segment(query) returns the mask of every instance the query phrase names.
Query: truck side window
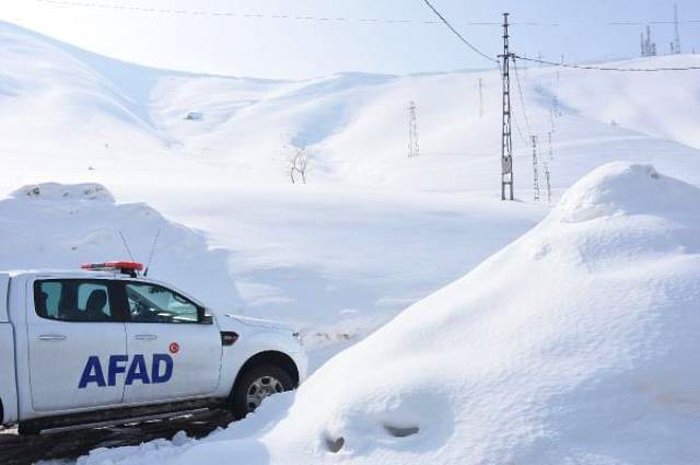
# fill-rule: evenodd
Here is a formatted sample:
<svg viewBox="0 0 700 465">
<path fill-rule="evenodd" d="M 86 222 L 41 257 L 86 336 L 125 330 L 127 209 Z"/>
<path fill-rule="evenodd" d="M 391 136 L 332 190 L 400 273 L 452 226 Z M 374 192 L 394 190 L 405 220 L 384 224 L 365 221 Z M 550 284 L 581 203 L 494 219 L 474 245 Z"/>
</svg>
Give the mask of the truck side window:
<svg viewBox="0 0 700 465">
<path fill-rule="evenodd" d="M 164 287 L 148 283 L 127 283 L 125 287 L 132 322 L 153 323 L 197 323 L 199 319 L 200 308 L 188 299 Z"/>
<path fill-rule="evenodd" d="M 109 298 L 109 289 L 106 283 L 71 279 L 69 280 L 56 280 L 38 281 L 34 283 L 34 293 L 35 309 L 38 316 L 47 319 L 74 322 L 103 322 L 116 321 L 110 307 Z"/>
</svg>

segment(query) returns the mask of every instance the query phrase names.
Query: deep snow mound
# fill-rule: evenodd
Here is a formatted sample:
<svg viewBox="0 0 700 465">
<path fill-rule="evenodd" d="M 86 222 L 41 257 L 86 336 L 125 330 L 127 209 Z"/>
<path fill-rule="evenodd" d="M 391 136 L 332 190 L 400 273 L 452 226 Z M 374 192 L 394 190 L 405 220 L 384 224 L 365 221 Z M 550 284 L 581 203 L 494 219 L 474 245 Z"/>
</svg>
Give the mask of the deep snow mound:
<svg viewBox="0 0 700 465">
<path fill-rule="evenodd" d="M 460 280 L 415 305 L 366 340 L 335 357 L 302 387 L 287 417 L 264 440 L 281 458 L 284 450 L 315 450 L 314 464 L 339 454 L 354 464 L 412 463 L 507 464 L 692 464 L 700 457 L 700 367 L 694 357 L 700 350 L 700 309 L 700 189 L 661 175 L 648 166 L 611 163 L 593 172 L 571 188 L 559 206 L 543 223 Z M 305 463 L 300 455 L 294 463 Z"/>
<path fill-rule="evenodd" d="M 700 190 L 695 187 L 661 175 L 651 165 L 633 165 L 619 162 L 605 165 L 580 181 L 563 196 L 553 217 L 566 221 L 577 222 L 604 216 L 631 214 L 653 214 L 672 216 L 678 213 L 684 214 L 700 201 Z"/>
<path fill-rule="evenodd" d="M 212 307 L 230 311 L 236 309 L 241 302 L 228 268 L 227 255 L 224 251 L 210 249 L 202 233 L 169 221 L 154 209 L 145 204 L 118 204 L 110 192 L 103 185 L 92 183 L 66 185 L 55 182 L 25 186 L 13 192 L 9 198 L 0 202 L 0 269 L 77 269 L 81 263 L 127 258 L 131 252 L 136 260 L 145 262 L 153 255 L 149 277 L 168 282 L 193 295 Z M 129 250 L 125 247 L 121 234 L 126 239 Z"/>
<path fill-rule="evenodd" d="M 652 167 L 617 163 L 600 167 L 571 188 L 561 203 L 540 225 L 457 281 L 416 304 L 374 334 L 332 359 L 301 386 L 292 405 L 289 395 L 271 399 L 251 418 L 202 442 L 191 442 L 150 453 L 147 447 L 96 454 L 80 463 L 92 465 L 116 458 L 122 464 L 167 464 L 223 463 L 233 457 L 250 464 L 345 463 L 375 465 L 410 463 L 416 465 L 452 464 L 469 465 L 535 464 L 540 465 L 692 465 L 700 455 L 700 366 L 695 359 L 700 350 L 700 210 L 700 189 L 659 174 Z"/>
</svg>

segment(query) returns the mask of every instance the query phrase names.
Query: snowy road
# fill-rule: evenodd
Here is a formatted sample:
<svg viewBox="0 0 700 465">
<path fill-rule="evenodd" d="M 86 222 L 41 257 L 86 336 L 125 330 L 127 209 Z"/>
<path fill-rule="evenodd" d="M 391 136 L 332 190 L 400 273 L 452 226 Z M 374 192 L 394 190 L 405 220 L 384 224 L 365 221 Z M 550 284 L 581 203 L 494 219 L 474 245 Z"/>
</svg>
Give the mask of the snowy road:
<svg viewBox="0 0 700 465">
<path fill-rule="evenodd" d="M 65 460 L 74 460 L 96 448 L 137 445 L 158 439 L 171 440 L 175 441 L 184 434 L 191 438 L 201 438 L 221 427 L 225 427 L 233 421 L 226 411 L 213 411 L 196 415 L 129 425 L 59 432 L 34 436 L 18 436 L 15 429 L 0 429 L 0 464 L 5 465 L 30 465 L 38 461 Z"/>
</svg>

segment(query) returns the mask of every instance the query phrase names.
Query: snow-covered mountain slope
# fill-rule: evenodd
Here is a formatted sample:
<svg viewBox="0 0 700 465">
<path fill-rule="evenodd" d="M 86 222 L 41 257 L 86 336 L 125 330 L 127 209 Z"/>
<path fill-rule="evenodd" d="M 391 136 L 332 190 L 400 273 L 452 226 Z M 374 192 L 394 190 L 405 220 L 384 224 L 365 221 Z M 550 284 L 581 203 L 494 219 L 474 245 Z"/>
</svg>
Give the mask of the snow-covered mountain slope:
<svg viewBox="0 0 700 465">
<path fill-rule="evenodd" d="M 332 359 L 300 388 L 292 404 L 292 394 L 271 399 L 251 418 L 201 442 L 156 443 L 138 448 L 98 451 L 80 461 L 82 465 L 108 463 L 189 465 L 195 463 L 224 463 L 232 458 L 250 464 L 321 464 L 326 463 L 379 464 L 580 464 L 691 465 L 700 455 L 699 367 L 693 356 L 698 352 L 700 267 L 700 189 L 657 173 L 651 166 L 614 163 L 599 168 L 572 187 L 542 223 L 459 280 L 414 305 L 365 340 Z"/>
<path fill-rule="evenodd" d="M 700 103 L 700 90 L 698 86 L 698 71 L 642 73 L 637 76 L 629 76 L 635 73 L 607 73 L 603 76 L 593 71 L 576 71 L 568 70 L 559 72 L 556 82 L 549 83 L 549 89 L 545 88 L 538 90 L 543 99 L 557 89 L 562 103 L 573 102 L 572 111 L 605 124 L 612 124 L 660 139 L 673 140 L 691 147 L 700 148 L 700 135 L 697 130 L 697 124 L 691 116 Z M 652 59 L 631 60 L 624 63 L 625 67 L 641 68 L 698 66 L 700 58 L 684 56 L 665 56 Z"/>
<path fill-rule="evenodd" d="M 1 141 L 1 148 L 27 161 L 42 161 L 48 150 L 61 158 L 64 174 L 76 177 L 100 177 L 100 173 L 84 173 L 90 165 L 97 171 L 114 169 L 118 160 L 121 173 L 110 173 L 110 180 L 134 184 L 133 173 L 179 162 L 203 179 L 224 177 L 234 183 L 287 184 L 284 161 L 288 146 L 309 146 L 313 156 L 309 177 L 311 182 L 437 191 L 492 190 L 498 179 L 500 144 L 500 79 L 497 71 L 394 76 L 347 73 L 305 81 L 280 81 L 196 75 L 149 69 L 94 55 L 5 23 L 0 23 L 0 60 L 0 122 L 14 137 Z M 681 163 L 684 177 L 700 181 L 694 149 L 700 149 L 700 141 L 694 134 L 694 113 L 700 94 L 700 80 L 694 78 L 698 72 L 619 73 L 541 68 L 521 68 L 513 84 L 515 114 L 523 140 L 516 134 L 516 185 L 521 187 L 521 197 L 528 198 L 525 188 L 532 186 L 530 134 L 538 135 L 542 160 L 548 156 L 550 131 L 552 135 L 552 184 L 567 188 L 578 177 L 611 157 L 631 159 L 644 158 L 672 171 Z M 650 67 L 699 65 L 700 58 L 692 55 L 632 60 L 617 66 Z M 421 156 L 412 160 L 407 157 L 408 101 L 416 101 Z M 56 167 L 37 162 L 30 170 L 25 166 L 11 167 L 18 177 L 43 176 Z M 479 101 L 479 79 L 483 86 L 483 113 Z M 522 86 L 524 108 L 519 97 L 518 80 Z"/>
<path fill-rule="evenodd" d="M 531 152 L 528 127 L 539 136 L 540 182 L 546 200 L 544 162 L 549 166 L 554 197 L 592 168 L 613 159 L 652 163 L 666 173 L 700 184 L 700 146 L 692 131 L 700 85 L 694 74 L 614 74 L 519 67 L 528 124 L 514 83 L 514 104 L 523 139 L 516 134 L 516 195 L 523 202 L 503 203 L 498 200 L 500 157 L 500 83 L 497 70 L 410 76 L 388 76 L 347 73 L 304 81 L 278 81 L 180 73 L 149 69 L 101 57 L 5 23 L 0 23 L 0 124 L 7 136 L 0 138 L 0 192 L 9 193 L 23 185 L 47 182 L 98 183 L 107 187 L 120 202 L 146 202 L 171 220 L 205 232 L 209 245 L 231 251 L 228 265 L 249 314 L 283 319 L 304 325 L 316 339 L 360 335 L 432 291 L 461 275 L 539 221 L 548 212 L 546 202 L 533 203 Z M 307 186 L 289 184 L 286 159 L 294 145 L 307 147 L 311 157 Z M 409 100 L 417 103 L 420 157 L 407 158 Z M 634 67 L 699 63 L 696 56 L 634 60 Z M 15 268 L 21 260 L 9 256 L 0 261 L 0 268 Z M 483 85 L 483 115 L 479 103 L 479 79 Z M 552 155 L 548 149 L 548 133 L 552 132 Z"/>
<path fill-rule="evenodd" d="M 116 140 L 131 150 L 157 150 L 161 141 L 150 125 L 148 109 L 144 105 L 147 94 L 142 95 L 137 91 L 156 76 L 148 70 L 98 57 L 7 24 L 0 22 L 0 58 L 3 64 L 0 74 L 0 120 L 12 138 L 6 139 L 2 149 L 20 155 L 45 153 L 47 148 L 56 147 L 62 152 L 73 152 L 72 158 L 64 160 L 66 167 L 78 168 L 70 165 L 73 160 L 82 162 L 81 168 L 86 169 L 85 163 L 90 163 L 82 152 L 104 151 L 109 139 Z"/>
</svg>

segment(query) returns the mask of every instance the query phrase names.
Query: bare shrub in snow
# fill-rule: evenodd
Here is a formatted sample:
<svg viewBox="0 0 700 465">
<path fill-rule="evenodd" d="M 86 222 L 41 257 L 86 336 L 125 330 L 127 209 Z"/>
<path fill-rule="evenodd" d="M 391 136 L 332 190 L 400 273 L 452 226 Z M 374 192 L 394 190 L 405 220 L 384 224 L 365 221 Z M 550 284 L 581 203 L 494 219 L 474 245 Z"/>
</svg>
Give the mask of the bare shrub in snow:
<svg viewBox="0 0 700 465">
<path fill-rule="evenodd" d="M 286 170 L 292 183 L 294 184 L 299 181 L 304 184 L 306 184 L 306 175 L 308 170 L 310 158 L 308 149 L 304 146 L 301 147 L 297 146 L 293 146 L 290 153 L 288 154 L 286 162 Z"/>
</svg>

